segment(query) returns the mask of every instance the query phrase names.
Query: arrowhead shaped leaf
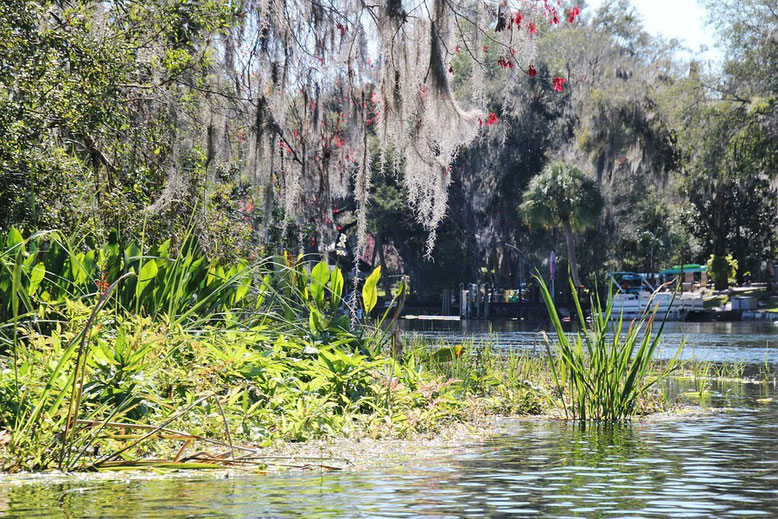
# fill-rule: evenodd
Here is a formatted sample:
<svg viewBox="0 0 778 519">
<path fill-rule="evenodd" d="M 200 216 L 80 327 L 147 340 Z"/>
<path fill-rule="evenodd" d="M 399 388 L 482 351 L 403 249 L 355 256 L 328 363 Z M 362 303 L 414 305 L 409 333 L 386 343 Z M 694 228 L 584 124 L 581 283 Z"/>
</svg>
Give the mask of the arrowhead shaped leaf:
<svg viewBox="0 0 778 519">
<path fill-rule="evenodd" d="M 377 284 L 381 276 L 381 267 L 379 266 L 373 271 L 367 279 L 362 289 L 363 304 L 367 315 L 369 314 L 375 306 L 377 302 Z"/>
</svg>

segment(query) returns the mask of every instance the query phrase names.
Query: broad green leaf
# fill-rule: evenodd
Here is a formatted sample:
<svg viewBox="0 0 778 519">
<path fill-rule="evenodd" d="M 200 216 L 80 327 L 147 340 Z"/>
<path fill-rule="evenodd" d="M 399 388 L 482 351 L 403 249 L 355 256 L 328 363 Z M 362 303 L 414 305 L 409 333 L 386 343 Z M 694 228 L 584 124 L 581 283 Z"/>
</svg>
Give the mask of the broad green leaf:
<svg viewBox="0 0 778 519">
<path fill-rule="evenodd" d="M 76 276 L 76 284 L 82 285 L 86 283 L 93 268 L 94 264 L 95 250 L 89 250 L 88 252 L 82 255 L 79 255 L 79 260 L 81 263 L 81 265 Z"/>
<path fill-rule="evenodd" d="M 250 281 L 244 280 L 237 284 L 237 286 L 235 290 L 234 303 L 238 303 L 248 294 L 250 287 Z"/>
<path fill-rule="evenodd" d="M 326 329 L 326 323 L 324 323 L 323 317 L 317 310 L 312 308 L 309 315 L 309 327 L 311 334 L 315 335 L 322 331 Z"/>
<path fill-rule="evenodd" d="M 270 288 L 271 279 L 269 274 L 266 274 L 263 278 L 258 292 L 256 304 L 256 308 L 260 308 L 264 302 L 267 294 L 269 292 Z"/>
<path fill-rule="evenodd" d="M 329 266 L 323 261 L 321 261 L 311 270 L 310 292 L 315 303 L 320 306 L 323 301 L 325 287 L 330 278 L 330 273 Z"/>
<path fill-rule="evenodd" d="M 138 277 L 138 284 L 137 293 L 141 294 L 145 288 L 158 273 L 158 269 L 155 260 L 147 260 L 143 265 L 141 269 L 140 273 Z"/>
<path fill-rule="evenodd" d="M 83 265 L 84 253 L 82 252 L 71 256 L 71 272 L 72 278 L 77 284 L 83 269 Z"/>
<path fill-rule="evenodd" d="M 39 262 L 32 270 L 30 276 L 30 283 L 28 287 L 28 295 L 31 296 L 37 291 L 37 289 L 44 278 L 46 273 L 46 270 L 43 263 Z"/>
<path fill-rule="evenodd" d="M 165 241 L 158 247 L 158 249 L 157 253 L 160 258 L 165 258 L 169 256 L 169 250 L 171 242 L 171 240 L 169 239 Z"/>
<path fill-rule="evenodd" d="M 375 306 L 377 302 L 377 284 L 381 276 L 381 267 L 379 266 L 373 271 L 367 279 L 362 289 L 362 293 L 363 303 L 366 313 L 369 314 Z"/>
<path fill-rule="evenodd" d="M 331 288 L 331 308 L 333 312 L 339 307 L 342 296 L 342 292 L 344 284 L 344 279 L 342 273 L 339 268 L 336 268 L 332 271 L 330 284 Z"/>
<path fill-rule="evenodd" d="M 19 230 L 12 226 L 8 233 L 6 241 L 6 245 L 8 249 L 12 248 L 17 245 L 23 242 L 23 238 Z"/>
</svg>

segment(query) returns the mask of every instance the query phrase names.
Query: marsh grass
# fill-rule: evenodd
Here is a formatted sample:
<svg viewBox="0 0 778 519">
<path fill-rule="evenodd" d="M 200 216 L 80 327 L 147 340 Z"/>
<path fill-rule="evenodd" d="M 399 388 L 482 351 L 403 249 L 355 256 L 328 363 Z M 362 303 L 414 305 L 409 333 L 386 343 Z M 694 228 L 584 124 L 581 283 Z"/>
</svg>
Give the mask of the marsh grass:
<svg viewBox="0 0 778 519">
<path fill-rule="evenodd" d="M 578 321 L 578 330 L 570 334 L 566 333 L 550 293 L 543 279 L 536 275 L 556 338 L 556 342 L 545 336 L 549 365 L 565 416 L 573 419 L 612 422 L 628 419 L 635 414 L 639 401 L 659 382 L 679 368 L 678 358 L 683 347 L 682 341 L 672 359 L 657 369 L 653 356 L 660 343 L 664 326 L 664 318 L 660 321 L 658 329 L 653 331 L 658 309 L 651 306 L 652 297 L 643 315 L 629 323 L 625 333 L 623 316 L 613 317 L 613 299 L 609 297 L 606 306 L 602 305 L 598 295 L 592 296 L 590 322 L 586 319 L 575 287 L 570 283 Z"/>
</svg>

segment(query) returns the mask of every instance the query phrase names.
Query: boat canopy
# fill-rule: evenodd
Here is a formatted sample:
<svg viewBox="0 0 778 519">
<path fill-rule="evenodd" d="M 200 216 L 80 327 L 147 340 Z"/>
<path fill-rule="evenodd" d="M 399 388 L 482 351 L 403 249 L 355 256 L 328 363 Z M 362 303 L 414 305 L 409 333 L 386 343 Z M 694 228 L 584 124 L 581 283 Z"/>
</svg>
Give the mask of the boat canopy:
<svg viewBox="0 0 778 519">
<path fill-rule="evenodd" d="M 696 264 L 683 264 L 683 273 L 699 273 L 708 271 L 708 267 L 704 265 Z M 681 265 L 676 265 L 672 267 L 661 272 L 660 275 L 673 275 L 681 273 Z"/>
<path fill-rule="evenodd" d="M 645 291 L 653 291 L 654 288 L 649 281 L 652 274 L 632 272 L 611 272 L 608 276 L 616 284 L 620 291 L 623 291 L 629 293 L 639 293 Z"/>
</svg>

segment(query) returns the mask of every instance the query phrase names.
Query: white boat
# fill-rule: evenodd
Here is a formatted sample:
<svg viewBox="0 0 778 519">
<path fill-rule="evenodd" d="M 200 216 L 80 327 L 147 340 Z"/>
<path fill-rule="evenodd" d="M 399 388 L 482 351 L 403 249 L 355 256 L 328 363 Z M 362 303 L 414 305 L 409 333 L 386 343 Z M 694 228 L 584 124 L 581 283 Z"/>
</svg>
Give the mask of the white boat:
<svg viewBox="0 0 778 519">
<path fill-rule="evenodd" d="M 648 311 L 653 312 L 654 308 L 658 308 L 657 313 L 658 319 L 667 316 L 667 320 L 686 320 L 690 313 L 704 312 L 702 295 L 698 292 L 691 292 L 677 293 L 670 290 L 658 290 L 650 283 L 648 274 L 628 272 L 615 272 L 608 276 L 614 284 L 615 292 L 611 294 L 613 308 L 610 319 L 620 319 L 629 320 L 639 317 Z"/>
</svg>

